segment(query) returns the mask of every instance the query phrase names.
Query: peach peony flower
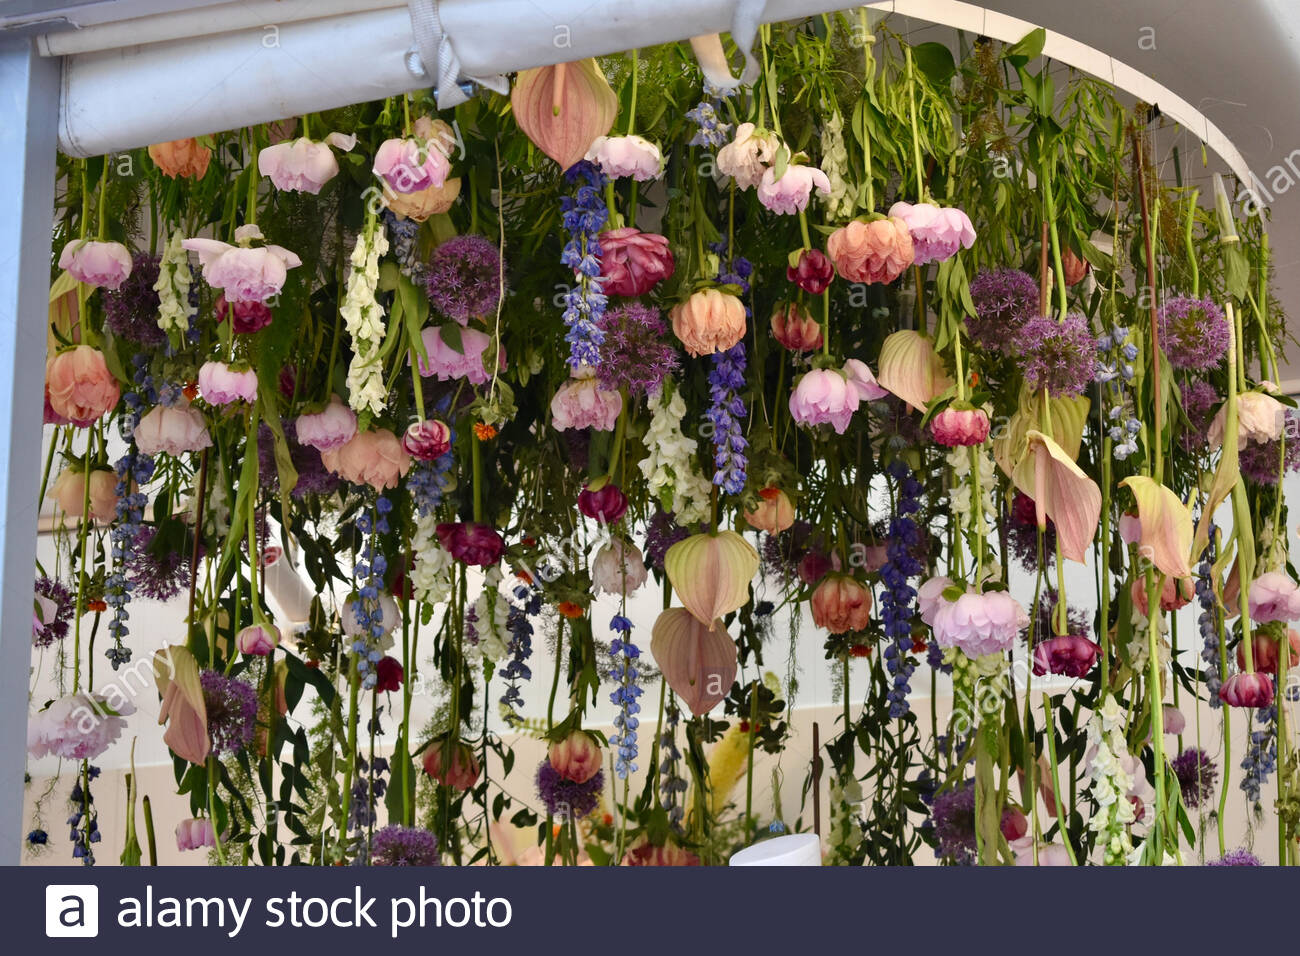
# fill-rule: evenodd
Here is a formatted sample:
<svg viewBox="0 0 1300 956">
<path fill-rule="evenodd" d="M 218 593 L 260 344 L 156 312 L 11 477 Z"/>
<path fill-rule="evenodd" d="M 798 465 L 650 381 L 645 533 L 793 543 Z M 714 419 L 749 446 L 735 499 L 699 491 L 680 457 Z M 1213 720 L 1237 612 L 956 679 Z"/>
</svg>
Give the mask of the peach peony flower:
<svg viewBox="0 0 1300 956">
<path fill-rule="evenodd" d="M 673 331 L 693 357 L 729 350 L 744 336 L 746 329 L 746 316 L 744 303 L 737 296 L 710 288 L 697 291 L 685 301 L 673 307 L 671 314 Z"/>
<path fill-rule="evenodd" d="M 584 158 L 598 165 L 606 176 L 612 179 L 629 178 L 642 182 L 659 178 L 665 161 L 659 147 L 639 135 L 599 136 L 592 143 Z"/>
<path fill-rule="evenodd" d="M 870 589 L 852 577 L 842 574 L 831 574 L 822 581 L 813 593 L 810 603 L 814 624 L 836 634 L 865 630 L 870 622 L 872 599 Z"/>
<path fill-rule="evenodd" d="M 459 196 L 461 189 L 461 178 L 448 178 L 441 186 L 432 186 L 410 193 L 397 193 L 385 183 L 383 189 L 383 204 L 400 218 L 410 219 L 417 222 L 423 222 L 431 217 L 448 211 Z"/>
<path fill-rule="evenodd" d="M 53 412 L 80 427 L 88 427 L 116 405 L 120 396 L 119 384 L 108 369 L 103 353 L 87 345 L 79 345 L 52 356 L 47 362 L 46 385 L 50 406 Z"/>
<path fill-rule="evenodd" d="M 875 283 L 891 283 L 913 262 L 914 254 L 912 238 L 906 222 L 896 217 L 869 222 L 856 220 L 834 232 L 827 241 L 827 252 L 841 277 L 852 282 Z"/>
<path fill-rule="evenodd" d="M 1237 395 L 1238 425 L 1238 450 L 1244 450 L 1249 442 L 1264 443 L 1278 440 L 1281 436 L 1286 423 L 1286 407 L 1266 391 L 1251 391 Z M 1207 436 L 1211 448 L 1217 449 L 1222 446 L 1225 431 L 1227 402 L 1225 402 L 1212 420 Z"/>
<path fill-rule="evenodd" d="M 717 169 L 725 175 L 731 176 L 741 190 L 758 186 L 780 146 L 779 138 L 773 132 L 757 130 L 753 123 L 742 123 L 738 126 L 732 142 L 718 150 L 716 161 Z"/>
<path fill-rule="evenodd" d="M 121 243 L 90 240 L 72 240 L 62 248 L 58 264 L 59 268 L 64 269 L 77 280 L 93 286 L 116 290 L 131 273 L 133 265 L 131 254 Z"/>
<path fill-rule="evenodd" d="M 1194 586 L 1190 578 L 1176 578 L 1165 575 L 1159 599 L 1160 609 L 1165 612 L 1175 611 L 1187 605 L 1194 597 Z M 1147 616 L 1149 612 L 1149 604 L 1145 577 L 1139 576 L 1130 584 L 1130 596 L 1140 615 Z"/>
<path fill-rule="evenodd" d="M 394 433 L 386 429 L 380 428 L 368 431 L 359 431 L 350 441 L 339 447 L 322 452 L 322 461 L 328 469 L 351 483 L 368 485 L 381 492 L 396 487 L 399 481 L 409 470 L 412 460 Z"/>
<path fill-rule="evenodd" d="M 589 780 L 601 769 L 602 757 L 601 749 L 595 738 L 589 734 L 580 730 L 573 730 L 563 740 L 551 742 L 548 752 L 548 758 L 552 766 L 561 777 L 578 784 L 585 783 Z"/>
<path fill-rule="evenodd" d="M 48 494 L 68 517 L 82 518 L 86 499 L 86 471 L 79 467 L 67 467 L 59 474 Z M 91 519 L 108 522 L 115 518 L 118 498 L 116 491 L 117 478 L 112 471 L 101 469 L 91 469 L 89 477 L 89 498 Z"/>
<path fill-rule="evenodd" d="M 776 179 L 774 168 L 767 168 L 757 188 L 757 194 L 762 205 L 776 213 L 790 215 L 805 210 L 814 186 L 823 196 L 830 193 L 830 182 L 825 173 L 817 167 L 801 165 L 792 165 L 787 167 L 780 179 Z"/>
<path fill-rule="evenodd" d="M 147 148 L 149 156 L 164 174 L 172 178 L 186 178 L 201 179 L 205 176 L 211 157 L 211 150 L 199 144 L 193 137 L 151 145 Z"/>
<path fill-rule="evenodd" d="M 789 497 L 784 491 L 774 487 L 768 487 L 759 492 L 759 501 L 754 510 L 745 513 L 744 518 L 751 527 L 774 535 L 786 530 L 792 526 L 794 521 L 794 509 Z"/>
<path fill-rule="evenodd" d="M 795 301 L 777 304 L 770 321 L 772 334 L 783 347 L 791 351 L 800 352 L 814 351 L 822 347 L 823 339 L 821 326 L 805 307 Z"/>
<path fill-rule="evenodd" d="M 591 572 L 594 593 L 631 594 L 646 582 L 648 574 L 641 552 L 635 545 L 620 538 L 614 538 L 600 549 L 592 563 Z"/>
<path fill-rule="evenodd" d="M 186 402 L 173 406 L 156 406 L 147 413 L 136 426 L 133 437 L 140 452 L 151 456 L 164 452 L 174 457 L 212 446 L 212 441 L 201 413 Z"/>
<path fill-rule="evenodd" d="M 575 377 L 571 378 L 557 390 L 551 402 L 552 425 L 557 430 L 593 428 L 598 431 L 613 431 L 623 407 L 622 395 L 618 392 L 601 388 L 593 370 L 584 366 Z"/>
</svg>

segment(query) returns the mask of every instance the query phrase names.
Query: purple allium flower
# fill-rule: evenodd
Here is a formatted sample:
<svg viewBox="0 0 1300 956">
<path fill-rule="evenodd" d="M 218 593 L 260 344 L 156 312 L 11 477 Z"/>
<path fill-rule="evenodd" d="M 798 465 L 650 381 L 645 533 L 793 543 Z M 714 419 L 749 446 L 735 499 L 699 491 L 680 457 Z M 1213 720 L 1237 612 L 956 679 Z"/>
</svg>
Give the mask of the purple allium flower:
<svg viewBox="0 0 1300 956">
<path fill-rule="evenodd" d="M 1054 635 L 1053 616 L 1058 600 L 1056 588 L 1048 584 L 1042 588 L 1035 610 L 1031 611 L 1031 620 L 1035 644 Z M 1086 611 L 1067 604 L 1067 634 L 1088 636 L 1090 625 Z M 1028 641 L 1030 630 L 1028 626 L 1020 632 L 1021 639 Z"/>
<path fill-rule="evenodd" d="M 159 295 L 152 289 L 160 274 L 160 258 L 143 252 L 134 254 L 132 272 L 115 291 L 105 290 L 102 294 L 106 326 L 116 334 L 145 346 L 160 347 L 167 343 L 167 335 L 158 325 Z"/>
<path fill-rule="evenodd" d="M 648 524 L 645 541 L 644 556 L 647 565 L 661 571 L 667 550 L 674 544 L 689 536 L 689 531 L 677 523 L 673 513 L 660 510 L 653 515 Z"/>
<path fill-rule="evenodd" d="M 281 420 L 292 464 L 299 477 L 290 493 L 293 498 L 300 499 L 309 494 L 329 495 L 336 491 L 342 479 L 325 468 L 320 451 L 313 447 L 301 444 L 297 439 L 295 421 L 287 418 Z M 274 492 L 279 488 L 279 478 L 275 460 L 273 435 L 269 426 L 262 422 L 258 431 L 259 483 L 263 489 Z"/>
<path fill-rule="evenodd" d="M 547 758 L 540 763 L 536 776 L 536 786 L 538 794 L 551 816 L 582 818 L 588 815 L 597 805 L 604 783 L 603 770 L 598 770 L 593 777 L 583 783 L 575 783 L 559 774 Z"/>
<path fill-rule="evenodd" d="M 1207 861 L 1206 866 L 1263 866 L 1262 861 L 1251 852 L 1243 848 L 1230 851 L 1218 860 Z"/>
<path fill-rule="evenodd" d="M 931 811 L 931 820 L 937 840 L 936 852 L 941 857 L 960 865 L 974 865 L 977 849 L 974 782 L 968 782 L 957 788 L 940 792 L 934 796 Z"/>
<path fill-rule="evenodd" d="M 257 711 L 257 695 L 253 687 L 240 679 L 227 677 L 216 671 L 205 668 L 200 675 L 207 716 L 208 730 L 214 754 L 237 752 L 252 742 Z"/>
<path fill-rule="evenodd" d="M 464 326 L 469 320 L 495 314 L 499 304 L 502 278 L 502 265 L 497 246 L 483 236 L 463 235 L 451 238 L 437 247 L 432 254 L 426 273 L 426 287 L 432 304 L 440 313 Z"/>
<path fill-rule="evenodd" d="M 1206 751 L 1200 748 L 1192 747 L 1185 750 L 1171 761 L 1172 768 L 1179 783 L 1184 805 L 1189 808 L 1195 808 L 1211 801 L 1214 794 L 1218 776 L 1218 769 Z"/>
<path fill-rule="evenodd" d="M 1182 431 L 1179 436 L 1180 443 L 1186 451 L 1192 452 L 1205 446 L 1209 427 L 1214 415 L 1214 410 L 1220 401 L 1220 397 L 1215 388 L 1206 381 L 1196 380 L 1180 386 L 1182 404 L 1191 427 Z"/>
<path fill-rule="evenodd" d="M 131 584 L 133 594 L 157 601 L 170 600 L 188 589 L 190 577 L 190 555 L 187 547 L 173 549 L 164 547 L 161 542 L 155 545 L 158 530 L 156 526 L 142 525 L 135 534 L 132 562 L 127 566 L 127 577 Z M 200 542 L 200 557 L 205 552 Z"/>
<path fill-rule="evenodd" d="M 1166 301 L 1157 311 L 1161 347 L 1173 367 L 1201 371 L 1217 367 L 1226 354 L 1231 336 L 1227 320 L 1223 312 L 1211 298 L 1198 300 L 1185 296 L 1177 296 Z"/>
<path fill-rule="evenodd" d="M 1009 351 L 1025 323 L 1036 315 L 1039 305 L 1040 290 L 1037 282 L 1025 272 L 1015 269 L 1000 269 L 980 273 L 970 282 L 969 290 L 978 315 L 965 319 L 971 338 L 983 348 L 990 351 Z"/>
<path fill-rule="evenodd" d="M 1093 379 L 1096 366 L 1097 343 L 1089 331 L 1087 320 L 1082 314 L 1072 313 L 1059 322 L 1054 318 L 1040 316 L 1028 320 L 1015 340 L 1026 384 L 1033 392 L 1045 387 L 1053 397 L 1073 397 L 1082 394 Z"/>
<path fill-rule="evenodd" d="M 65 638 L 68 632 L 71 619 L 75 611 L 75 602 L 73 594 L 62 582 L 47 576 L 41 576 L 35 580 L 35 595 L 42 597 L 53 604 L 53 610 L 42 627 L 38 628 L 34 620 L 33 635 L 33 646 L 46 647 Z"/>
<path fill-rule="evenodd" d="M 612 391 L 624 389 L 634 395 L 643 395 L 657 391 L 666 377 L 678 367 L 677 350 L 667 341 L 667 328 L 658 309 L 637 302 L 633 302 L 605 313 L 596 323 L 605 336 L 601 351 L 601 363 L 597 370 L 600 388 Z"/>
<path fill-rule="evenodd" d="M 1283 466 L 1288 473 L 1300 470 L 1300 442 L 1292 437 L 1295 433 L 1295 412 L 1288 410 L 1286 414 L 1287 422 L 1284 434 L 1287 438 L 1284 450 L 1276 440 L 1262 443 L 1250 442 L 1239 453 L 1240 469 L 1243 475 L 1258 485 L 1276 486 Z M 1280 459 L 1285 452 L 1285 463 Z"/>
<path fill-rule="evenodd" d="M 1035 502 L 1022 492 L 1017 491 L 1014 496 L 1006 525 L 1009 550 L 1022 567 L 1028 570 L 1036 570 L 1038 563 L 1038 531 Z M 1043 535 L 1043 553 L 1044 567 L 1051 565 L 1055 558 L 1055 527 L 1049 517 Z"/>
<path fill-rule="evenodd" d="M 440 866 L 437 836 L 428 830 L 392 824 L 375 831 L 371 845 L 371 866 Z"/>
</svg>

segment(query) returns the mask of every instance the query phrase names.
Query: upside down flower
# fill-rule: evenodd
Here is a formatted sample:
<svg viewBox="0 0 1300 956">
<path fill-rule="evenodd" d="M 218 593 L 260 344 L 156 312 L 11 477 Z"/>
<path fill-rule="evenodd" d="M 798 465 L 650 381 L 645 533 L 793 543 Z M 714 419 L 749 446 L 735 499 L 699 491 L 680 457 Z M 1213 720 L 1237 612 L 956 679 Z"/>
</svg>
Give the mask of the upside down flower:
<svg viewBox="0 0 1300 956">
<path fill-rule="evenodd" d="M 827 240 L 826 250 L 840 276 L 850 282 L 889 284 L 898 278 L 914 261 L 914 249 L 911 234 L 906 223 L 897 216 L 868 222 L 856 220 L 835 231 Z"/>
<path fill-rule="evenodd" d="M 28 723 L 28 753 L 34 757 L 55 756 L 70 760 L 94 759 L 104 753 L 120 736 L 126 725 L 125 716 L 134 713 L 134 707 L 123 699 L 110 706 L 107 696 L 82 692 L 58 698 L 45 709 L 32 716 Z M 121 698 L 120 691 L 114 697 Z"/>
<path fill-rule="evenodd" d="M 214 239 L 190 238 L 181 241 L 181 246 L 198 254 L 204 278 L 210 286 L 223 291 L 228 302 L 263 302 L 280 292 L 287 277 L 287 270 L 301 265 L 301 259 L 294 253 L 277 245 L 251 246 L 252 241 L 262 239 L 262 233 L 255 223 L 237 227 L 235 234 L 237 245 L 231 245 Z"/>
<path fill-rule="evenodd" d="M 665 570 L 674 590 L 686 608 L 707 626 L 712 627 L 715 620 L 741 607 L 749 599 L 749 585 L 759 566 L 758 553 L 751 544 L 734 531 L 723 531 L 716 534 L 698 534 L 672 545 L 665 558 Z"/>
<path fill-rule="evenodd" d="M 76 279 L 89 285 L 115 291 L 130 274 L 133 267 L 133 259 L 127 248 L 120 243 L 81 239 L 76 239 L 63 246 L 58 263 L 59 268 L 64 269 Z"/>
<path fill-rule="evenodd" d="M 830 193 L 830 183 L 825 173 L 816 167 L 800 165 L 790 165 L 777 180 L 773 167 L 765 170 L 757 189 L 758 198 L 765 207 L 777 213 L 789 215 L 801 212 L 806 209 L 812 191 L 815 187 L 823 196 Z"/>
<path fill-rule="evenodd" d="M 602 388 L 591 367 L 580 367 L 573 376 L 557 390 L 551 401 L 552 425 L 557 431 L 592 428 L 598 431 L 612 431 L 624 406 L 621 393 Z"/>
<path fill-rule="evenodd" d="M 746 329 L 746 309 L 740 297 L 710 288 L 699 291 L 671 309 L 672 328 L 676 336 L 685 346 L 689 354 L 696 357 L 730 349 L 743 339 Z"/>
<path fill-rule="evenodd" d="M 696 717 L 707 713 L 726 697 L 735 679 L 738 657 L 736 645 L 719 620 L 706 625 L 685 608 L 668 608 L 661 613 L 654 624 L 651 651 L 668 685 Z"/>
<path fill-rule="evenodd" d="M 358 237 L 350 258 L 351 268 L 347 281 L 344 299 L 339 311 L 352 342 L 353 354 L 347 374 L 349 404 L 354 411 L 378 414 L 388 405 L 380 350 L 386 333 L 384 312 L 376 297 L 379 275 L 379 259 L 389 250 L 386 233 L 372 222 Z"/>
<path fill-rule="evenodd" d="M 614 772 L 621 779 L 625 779 L 638 769 L 635 762 L 638 755 L 637 735 L 640 707 L 638 699 L 643 693 L 638 683 L 640 651 L 631 639 L 632 622 L 620 613 L 611 618 L 610 628 L 618 635 L 610 641 L 610 653 L 614 660 L 612 676 L 617 685 L 608 699 L 620 709 L 614 720 L 615 733 L 610 735 L 610 745 L 618 749 Z"/>
<path fill-rule="evenodd" d="M 652 394 L 648 402 L 652 418 L 645 439 L 647 453 L 638 466 L 646 479 L 649 493 L 657 499 L 665 511 L 675 514 L 678 524 L 685 526 L 693 525 L 704 519 L 708 510 L 711 481 L 694 465 L 699 443 L 682 432 L 681 423 L 687 409 L 680 392 L 667 381 L 657 394 Z"/>
<path fill-rule="evenodd" d="M 746 122 L 739 125 L 732 141 L 717 152 L 716 165 L 720 172 L 733 178 L 741 191 L 758 186 L 780 146 L 779 138 L 773 132 L 757 129 L 755 124 Z"/>
<path fill-rule="evenodd" d="M 936 642 L 943 647 L 957 647 L 973 660 L 988 654 L 1001 653 L 1011 648 L 1021 629 L 1028 625 L 1029 617 L 1023 607 L 1005 591 L 982 592 L 968 591 L 954 601 L 943 600 L 934 614 L 933 629 Z"/>
<path fill-rule="evenodd" d="M 662 173 L 664 158 L 658 146 L 638 135 L 612 136 L 601 135 L 595 139 L 583 159 L 599 166 L 604 175 L 611 179 L 630 178 L 641 183 L 658 178 Z"/>
<path fill-rule="evenodd" d="M 961 248 L 971 248 L 976 238 L 976 233 L 970 220 L 963 211 L 953 208 L 943 208 L 927 203 L 911 204 L 899 201 L 889 209 L 889 216 L 899 218 L 906 224 L 912 238 L 915 264 L 919 266 L 949 259 Z"/>
</svg>

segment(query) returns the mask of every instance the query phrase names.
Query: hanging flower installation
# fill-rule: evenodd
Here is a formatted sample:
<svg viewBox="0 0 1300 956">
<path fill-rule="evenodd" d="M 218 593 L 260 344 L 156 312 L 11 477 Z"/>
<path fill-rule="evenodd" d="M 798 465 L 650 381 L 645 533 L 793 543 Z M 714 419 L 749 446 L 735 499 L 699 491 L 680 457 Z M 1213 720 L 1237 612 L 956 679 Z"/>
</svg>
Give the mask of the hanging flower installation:
<svg viewBox="0 0 1300 956">
<path fill-rule="evenodd" d="M 55 539 L 33 580 L 30 776 L 69 775 L 69 855 L 88 864 L 120 835 L 96 815 L 93 790 L 119 785 L 124 741 L 157 733 L 173 755 L 184 813 L 156 824 L 218 862 L 399 865 L 500 861 L 509 828 L 545 864 L 716 865 L 778 821 L 754 780 L 775 759 L 794 799 L 831 797 L 828 864 L 910 864 L 925 852 L 948 864 L 1258 863 L 1213 825 L 1238 805 L 1276 818 L 1278 847 L 1253 846 L 1264 862 L 1296 863 L 1300 800 L 1293 709 L 1300 612 L 1284 477 L 1300 467 L 1294 412 L 1278 388 L 1283 327 L 1263 219 L 1183 185 L 1179 159 L 1154 156 L 1147 111 L 1129 112 L 1104 84 L 1075 75 L 1058 101 L 1039 32 L 1015 44 L 912 48 L 884 27 L 864 45 L 858 20 L 836 13 L 761 32 L 761 79 L 730 92 L 708 87 L 675 45 L 521 71 L 508 98 L 488 90 L 442 112 L 426 92 L 138 150 L 129 176 L 100 160 L 61 159 L 44 397 L 49 457 L 39 466 Z M 791 718 L 802 684 L 837 704 L 819 755 Z M 169 614 L 163 649 L 139 615 Z M 64 843 L 35 822 L 31 848 Z M 158 698 L 158 728 L 139 716 Z"/>
</svg>

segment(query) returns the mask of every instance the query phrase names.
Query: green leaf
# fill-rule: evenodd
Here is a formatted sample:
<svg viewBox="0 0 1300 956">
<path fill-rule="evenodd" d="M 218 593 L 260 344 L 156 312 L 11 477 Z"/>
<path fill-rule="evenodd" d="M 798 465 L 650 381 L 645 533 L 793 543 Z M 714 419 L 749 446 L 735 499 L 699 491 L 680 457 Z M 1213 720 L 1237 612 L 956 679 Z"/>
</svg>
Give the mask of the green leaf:
<svg viewBox="0 0 1300 956">
<path fill-rule="evenodd" d="M 912 47 L 912 55 L 917 68 L 936 86 L 940 86 L 948 81 L 956 71 L 956 67 L 953 55 L 947 45 L 936 42 L 928 42 Z"/>
<path fill-rule="evenodd" d="M 461 328 L 456 322 L 451 322 L 443 325 L 439 328 L 439 334 L 443 342 L 449 347 L 460 354 L 464 354 L 464 349 L 462 339 Z"/>
<path fill-rule="evenodd" d="M 1038 27 L 1031 31 L 1015 44 L 1005 50 L 1003 55 L 1014 66 L 1018 68 L 1041 55 L 1045 44 L 1046 32 L 1044 28 Z"/>
</svg>

